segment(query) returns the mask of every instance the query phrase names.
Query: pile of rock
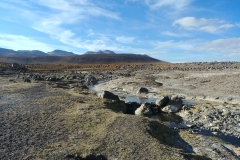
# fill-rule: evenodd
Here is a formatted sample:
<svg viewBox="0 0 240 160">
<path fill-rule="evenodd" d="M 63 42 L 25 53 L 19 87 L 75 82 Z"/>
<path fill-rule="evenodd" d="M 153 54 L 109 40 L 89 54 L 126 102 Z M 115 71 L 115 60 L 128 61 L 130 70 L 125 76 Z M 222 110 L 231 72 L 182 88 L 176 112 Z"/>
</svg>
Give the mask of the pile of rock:
<svg viewBox="0 0 240 160">
<path fill-rule="evenodd" d="M 182 111 L 181 110 L 180 114 L 184 120 L 196 125 L 200 128 L 210 130 L 214 132 L 221 132 L 228 135 L 232 135 L 236 137 L 240 138 L 240 113 L 239 106 L 231 105 L 222 106 L 220 105 L 215 106 L 209 103 L 205 104 L 203 104 L 194 106 L 194 110 Z"/>
<path fill-rule="evenodd" d="M 183 102 L 182 97 L 176 96 L 168 97 L 170 96 L 164 96 L 166 97 L 162 97 L 156 100 L 156 103 L 147 103 L 147 102 L 142 104 L 136 103 L 138 102 L 125 103 L 126 107 L 126 112 L 127 114 L 144 115 L 152 115 L 163 112 L 168 113 L 175 113 L 180 111 L 183 107 Z M 116 95 L 108 91 L 104 91 L 101 95 L 102 98 L 105 98 L 117 101 L 120 101 L 119 97 Z M 146 88 L 142 89 L 142 90 L 140 89 L 139 91 L 148 91 L 144 89 Z"/>
<path fill-rule="evenodd" d="M 164 112 L 169 113 L 174 113 L 178 112 L 182 109 L 183 105 L 183 102 L 182 97 L 176 96 L 171 97 L 167 96 L 160 98 L 156 100 L 156 105 L 158 105 L 160 109 Z"/>
<path fill-rule="evenodd" d="M 98 81 L 94 76 L 90 75 L 88 76 L 86 76 L 85 81 L 85 85 L 87 85 L 88 86 L 97 84 Z"/>
<path fill-rule="evenodd" d="M 12 65 L 11 66 L 13 70 L 21 72 L 26 72 L 28 70 L 26 66 L 18 64 L 19 63 L 12 63 Z"/>
<path fill-rule="evenodd" d="M 150 115 L 162 112 L 169 113 L 174 113 L 178 112 L 183 108 L 183 104 L 182 97 L 176 96 L 171 97 L 167 96 L 163 97 L 162 97 L 158 99 L 157 99 L 155 104 L 153 103 L 145 103 L 140 106 L 135 112 L 136 115 Z"/>
<path fill-rule="evenodd" d="M 140 107 L 136 109 L 135 114 L 136 115 L 152 115 L 158 113 L 158 109 L 157 105 L 156 105 L 152 103 L 143 103 Z"/>
</svg>

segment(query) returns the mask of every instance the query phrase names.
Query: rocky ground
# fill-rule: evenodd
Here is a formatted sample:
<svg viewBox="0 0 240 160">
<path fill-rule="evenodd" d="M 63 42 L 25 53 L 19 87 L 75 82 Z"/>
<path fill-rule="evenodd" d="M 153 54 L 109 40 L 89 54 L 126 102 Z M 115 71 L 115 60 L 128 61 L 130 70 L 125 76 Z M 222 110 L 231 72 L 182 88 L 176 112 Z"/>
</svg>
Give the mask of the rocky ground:
<svg viewBox="0 0 240 160">
<path fill-rule="evenodd" d="M 240 108 L 239 85 L 240 70 L 237 63 L 211 64 L 207 63 L 179 64 L 169 68 L 160 68 L 155 65 L 143 65 L 138 69 L 133 66 L 123 66 L 116 70 L 94 71 L 74 71 L 40 72 L 28 71 L 24 73 L 9 69 L 5 69 L 0 72 L 0 141 L 1 145 L 0 152 L 0 159 L 115 159 L 240 159 L 240 151 L 239 138 L 240 134 L 239 125 Z M 158 116 L 166 115 L 168 120 L 161 118 L 155 119 L 144 116 L 125 114 L 126 102 L 122 101 L 117 101 L 99 97 L 103 91 L 109 91 L 117 95 L 123 100 L 129 97 L 141 97 L 146 100 L 150 99 L 154 100 L 163 96 L 172 97 L 177 95 L 183 98 L 183 102 L 188 107 L 175 114 L 165 114 L 159 112 Z M 235 143 L 229 143 L 217 135 L 231 135 Z M 172 125 L 175 121 L 177 115 L 181 116 L 182 121 Z M 140 87 L 145 87 L 148 91 L 143 93 L 138 92 Z M 201 134 L 204 130 L 210 131 L 211 135 Z M 84 85 L 90 85 L 90 90 Z"/>
</svg>

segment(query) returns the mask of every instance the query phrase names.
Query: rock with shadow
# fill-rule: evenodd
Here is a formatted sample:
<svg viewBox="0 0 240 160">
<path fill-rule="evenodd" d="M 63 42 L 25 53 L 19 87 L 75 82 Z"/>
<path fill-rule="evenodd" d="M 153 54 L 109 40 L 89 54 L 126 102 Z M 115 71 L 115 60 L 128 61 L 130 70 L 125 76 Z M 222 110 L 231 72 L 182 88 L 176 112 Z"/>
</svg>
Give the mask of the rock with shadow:
<svg viewBox="0 0 240 160">
<path fill-rule="evenodd" d="M 119 97 L 116 95 L 108 91 L 103 91 L 103 93 L 101 95 L 102 98 L 110 99 L 113 100 L 120 101 Z"/>
<path fill-rule="evenodd" d="M 130 114 L 134 115 L 137 108 L 138 108 L 142 105 L 136 102 L 128 102 L 130 103 L 125 103 L 126 107 L 126 114 Z"/>
<path fill-rule="evenodd" d="M 150 91 L 146 88 L 142 87 L 138 89 L 140 90 L 137 91 L 137 94 L 145 93 L 146 94 Z"/>
<path fill-rule="evenodd" d="M 91 75 L 87 76 L 85 78 L 85 85 L 89 86 L 97 84 L 98 80 L 93 76 Z"/>
<path fill-rule="evenodd" d="M 140 106 L 140 107 L 135 110 L 135 115 L 152 115 L 158 113 L 157 108 L 157 106 L 156 105 L 152 103 L 146 103 L 148 102 L 144 103 Z"/>
<path fill-rule="evenodd" d="M 160 109 L 164 112 L 169 113 L 174 113 L 178 112 L 182 109 L 183 105 L 182 97 L 176 96 L 174 96 L 170 98 L 167 96 L 164 97 L 156 100 L 156 105 L 158 105 L 159 109 Z"/>
</svg>

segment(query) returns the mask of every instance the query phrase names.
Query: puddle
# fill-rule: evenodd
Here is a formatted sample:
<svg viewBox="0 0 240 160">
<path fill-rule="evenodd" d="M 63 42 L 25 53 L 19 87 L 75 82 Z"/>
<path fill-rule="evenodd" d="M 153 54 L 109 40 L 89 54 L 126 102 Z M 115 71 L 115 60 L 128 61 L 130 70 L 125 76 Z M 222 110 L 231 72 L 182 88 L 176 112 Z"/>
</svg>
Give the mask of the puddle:
<svg viewBox="0 0 240 160">
<path fill-rule="evenodd" d="M 127 96 L 129 97 L 125 97 L 123 100 L 126 102 L 132 102 L 143 103 L 147 102 L 152 103 L 150 102 L 155 103 L 157 99 L 157 98 L 140 97 L 137 96 Z M 204 102 L 195 101 L 192 101 L 184 99 L 183 100 L 183 104 L 186 105 L 190 106 L 200 104 Z"/>
<path fill-rule="evenodd" d="M 189 129 L 184 122 L 181 116 L 174 114 L 160 113 L 162 114 L 147 116 L 148 117 L 155 120 L 159 120 L 165 122 L 168 127 L 171 128 L 185 129 L 187 130 Z M 220 132 L 217 132 L 216 134 L 208 130 L 201 130 L 195 134 L 198 134 L 215 138 L 217 138 L 227 143 L 229 143 L 238 147 L 240 146 L 240 139 L 237 138 L 237 137 L 226 135 Z M 140 104 L 143 103 L 147 102 L 152 103 L 150 102 L 155 103 L 157 98 L 152 98 L 133 96 L 128 96 L 123 99 L 126 103 L 129 102 L 135 102 Z M 204 102 L 194 101 L 183 99 L 183 104 L 189 106 L 199 104 Z M 94 87 L 89 87 L 89 89 L 94 90 Z M 199 129 L 197 128 L 196 128 L 197 130 Z"/>
<path fill-rule="evenodd" d="M 147 102 L 152 103 L 150 102 L 155 103 L 157 98 L 152 98 L 140 97 L 134 96 L 130 96 L 123 99 L 125 102 L 132 102 L 143 103 Z"/>
<path fill-rule="evenodd" d="M 183 104 L 189 106 L 193 106 L 199 104 L 203 104 L 204 102 L 197 101 L 191 100 L 189 100 L 183 99 Z"/>
<path fill-rule="evenodd" d="M 166 125 L 170 128 L 184 129 L 189 130 L 189 128 L 184 122 L 182 117 L 176 114 L 172 114 L 162 113 L 157 115 L 145 116 L 155 120 L 159 120 L 165 122 Z M 240 139 L 237 138 L 237 137 L 226 135 L 220 132 L 218 132 L 215 134 L 212 132 L 208 130 L 201 130 L 195 134 L 197 134 L 214 137 L 219 139 L 225 142 L 229 143 L 238 147 L 240 146 Z M 156 99 L 157 98 L 149 98 L 141 97 L 132 96 L 124 98 L 124 101 L 131 102 L 143 103 L 147 102 L 151 102 L 155 103 Z M 195 105 L 200 103 L 196 101 L 189 101 L 183 100 L 183 104 L 188 105 Z M 196 128 L 197 130 L 199 129 L 197 128 Z M 194 125 L 193 126 L 194 128 Z"/>
</svg>

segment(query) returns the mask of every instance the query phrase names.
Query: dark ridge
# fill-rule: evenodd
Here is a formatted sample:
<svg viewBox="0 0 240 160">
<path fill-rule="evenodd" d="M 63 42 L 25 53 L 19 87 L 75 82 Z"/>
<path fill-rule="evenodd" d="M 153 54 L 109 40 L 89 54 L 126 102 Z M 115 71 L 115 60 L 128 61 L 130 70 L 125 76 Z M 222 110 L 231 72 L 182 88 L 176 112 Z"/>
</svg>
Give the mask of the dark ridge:
<svg viewBox="0 0 240 160">
<path fill-rule="evenodd" d="M 9 56 L 13 55 L 16 55 L 17 52 L 13 50 L 10 49 L 0 48 L 0 56 L 4 56 L 11 55 Z"/>
<path fill-rule="evenodd" d="M 46 53 L 49 55 L 54 56 L 72 56 L 77 55 L 72 52 L 65 51 L 61 50 L 55 50 L 51 52 Z"/>
<path fill-rule="evenodd" d="M 92 51 L 88 51 L 84 54 L 116 54 L 116 53 L 110 50 L 103 50 L 105 51 L 100 50 L 96 52 Z"/>
<path fill-rule="evenodd" d="M 18 50 L 17 53 L 16 57 L 17 56 L 47 56 L 49 55 L 44 52 L 37 50 Z"/>
<path fill-rule="evenodd" d="M 72 64 L 102 64 L 119 63 L 123 63 L 142 62 L 160 62 L 160 60 L 155 59 L 151 57 L 145 55 L 129 54 L 83 54 L 85 55 L 69 56 L 37 56 L 33 57 L 19 56 L 1 56 L 0 58 L 0 62 L 14 63 L 15 62 L 22 64 L 65 64 L 63 63 Z"/>
<path fill-rule="evenodd" d="M 49 55 L 44 52 L 37 50 L 21 50 L 15 51 L 10 49 L 0 48 L 0 56 L 47 56 Z"/>
</svg>

